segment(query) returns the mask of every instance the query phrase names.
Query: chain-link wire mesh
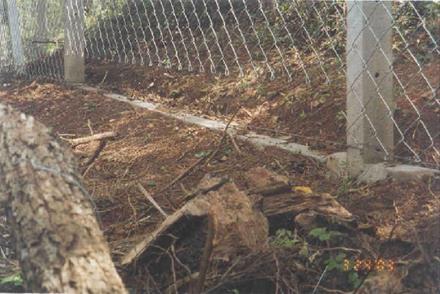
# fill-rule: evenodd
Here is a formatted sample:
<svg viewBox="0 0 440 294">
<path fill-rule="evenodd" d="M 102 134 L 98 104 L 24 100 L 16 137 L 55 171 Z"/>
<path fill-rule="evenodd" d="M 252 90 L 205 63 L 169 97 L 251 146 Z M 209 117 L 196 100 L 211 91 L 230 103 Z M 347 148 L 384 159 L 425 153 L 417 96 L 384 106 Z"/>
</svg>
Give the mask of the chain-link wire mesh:
<svg viewBox="0 0 440 294">
<path fill-rule="evenodd" d="M 343 1 L 251 0 L 71 0 L 66 7 L 63 0 L 32 1 L 20 0 L 8 0 L 3 3 L 17 2 L 21 36 L 12 36 L 5 7 L 0 5 L 0 68 L 7 68 L 13 65 L 11 39 L 20 38 L 25 54 L 24 74 L 29 77 L 63 78 L 63 45 L 66 38 L 73 42 L 85 42 L 85 56 L 88 64 L 94 63 L 129 64 L 170 69 L 186 72 L 200 71 L 207 74 L 230 75 L 245 75 L 252 71 L 263 79 L 284 79 L 308 85 L 312 89 L 323 84 L 331 85 L 335 92 L 347 92 L 359 105 L 358 112 L 347 121 L 347 134 L 350 147 L 361 149 L 372 148 L 385 160 L 396 158 L 438 167 L 440 163 L 439 143 L 440 125 L 439 121 L 440 105 L 438 96 L 439 80 L 439 18 L 440 4 L 436 2 L 377 2 L 370 14 L 360 13 L 363 25 L 355 42 L 366 32 L 370 35 L 370 56 L 363 55 L 360 48 L 347 43 L 347 17 L 363 1 L 356 1 L 349 5 Z M 84 15 L 85 36 L 77 29 L 64 35 L 64 21 L 75 15 Z M 377 35 L 374 28 L 378 11 L 382 11 L 391 24 L 383 35 Z M 389 70 L 378 79 L 368 66 L 378 57 Z M 362 69 L 347 82 L 347 56 L 358 61 Z M 366 99 L 355 88 L 361 79 L 371 84 L 374 98 Z M 356 137 L 354 130 L 362 120 L 367 130 L 364 134 L 368 139 Z M 392 144 L 385 142 L 384 125 L 395 132 Z M 386 35 L 392 35 L 391 53 L 381 46 Z M 392 84 L 392 94 L 383 93 L 383 85 L 389 79 Z M 80 46 L 73 46 L 73 54 L 82 54 Z M 376 116 L 372 104 L 381 109 Z"/>
<path fill-rule="evenodd" d="M 44 0 L 30 1 L 2 0 L 0 6 L 3 5 L 3 12 L 0 17 L 2 24 L 0 31 L 1 45 L 1 53 L 4 57 L 0 62 L 0 68 L 14 68 L 16 72 L 26 75 L 28 77 L 45 77 L 59 80 L 63 78 L 63 50 L 62 46 L 64 38 L 64 29 L 63 0 L 43 1 Z M 16 62 L 19 58 L 23 62 Z M 10 8 L 15 6 L 15 10 Z"/>
<path fill-rule="evenodd" d="M 10 42 L 10 39 L 8 23 L 7 11 L 3 1 L 0 1 L 0 66 L 0 72 L 8 72 L 13 70 L 12 65 L 13 67 L 13 60 L 11 56 L 11 51 L 9 46 Z"/>
</svg>

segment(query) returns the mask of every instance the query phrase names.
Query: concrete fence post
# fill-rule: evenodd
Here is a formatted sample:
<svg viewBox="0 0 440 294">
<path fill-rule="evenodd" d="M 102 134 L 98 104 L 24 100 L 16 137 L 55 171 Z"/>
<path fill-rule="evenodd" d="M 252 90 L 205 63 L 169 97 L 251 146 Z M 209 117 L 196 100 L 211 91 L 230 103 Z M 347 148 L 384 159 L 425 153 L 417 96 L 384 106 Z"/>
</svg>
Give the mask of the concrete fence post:
<svg viewBox="0 0 440 294">
<path fill-rule="evenodd" d="M 38 43 L 43 43 L 47 41 L 48 35 L 47 11 L 47 9 L 48 5 L 47 0 L 37 0 L 36 10 L 37 18 L 37 27 L 35 33 L 34 40 Z"/>
<path fill-rule="evenodd" d="M 392 90 L 393 86 L 392 65 L 392 32 L 391 1 L 357 1 L 347 1 L 347 53 L 346 57 L 347 67 L 347 157 L 348 171 L 351 176 L 356 176 L 363 170 L 366 164 L 381 162 L 392 158 L 394 146 L 393 133 L 393 120 L 394 104 Z"/>
<path fill-rule="evenodd" d="M 22 73 L 24 68 L 25 61 L 20 29 L 19 12 L 17 6 L 16 0 L 6 0 L 8 16 L 8 21 L 11 39 L 12 54 L 14 62 L 15 71 L 18 73 Z"/>
<path fill-rule="evenodd" d="M 83 83 L 85 80 L 85 58 L 84 51 L 85 47 L 84 26 L 84 0 L 64 0 L 64 6 L 65 24 L 64 33 L 65 37 L 64 44 L 65 42 L 64 51 L 64 69 L 65 81 L 69 83 Z"/>
</svg>

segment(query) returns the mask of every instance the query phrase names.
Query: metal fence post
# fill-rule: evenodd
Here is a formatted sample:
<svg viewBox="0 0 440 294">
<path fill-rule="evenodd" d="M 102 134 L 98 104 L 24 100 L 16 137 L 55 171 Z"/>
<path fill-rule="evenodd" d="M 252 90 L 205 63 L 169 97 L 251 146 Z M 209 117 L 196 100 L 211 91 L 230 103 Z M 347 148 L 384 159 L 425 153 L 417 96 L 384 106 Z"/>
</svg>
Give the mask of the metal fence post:
<svg viewBox="0 0 440 294">
<path fill-rule="evenodd" d="M 19 17 L 19 12 L 18 12 L 16 0 L 7 0 L 8 21 L 11 39 L 12 53 L 14 61 L 14 66 L 17 73 L 21 73 L 23 71 L 23 67 L 25 62 L 23 49 L 21 37 Z"/>
<path fill-rule="evenodd" d="M 350 175 L 355 176 L 368 164 L 378 162 L 392 158 L 394 146 L 393 139 L 393 120 L 394 104 L 392 90 L 393 86 L 392 65 L 392 32 L 391 1 L 347 1 L 347 72 L 347 155 L 348 171 Z"/>
<path fill-rule="evenodd" d="M 83 83 L 85 79 L 85 60 L 84 51 L 85 47 L 84 26 L 84 5 L 83 0 L 64 0 L 64 6 L 65 24 L 64 33 L 65 37 L 64 58 L 64 69 L 65 81 L 69 83 Z"/>
</svg>

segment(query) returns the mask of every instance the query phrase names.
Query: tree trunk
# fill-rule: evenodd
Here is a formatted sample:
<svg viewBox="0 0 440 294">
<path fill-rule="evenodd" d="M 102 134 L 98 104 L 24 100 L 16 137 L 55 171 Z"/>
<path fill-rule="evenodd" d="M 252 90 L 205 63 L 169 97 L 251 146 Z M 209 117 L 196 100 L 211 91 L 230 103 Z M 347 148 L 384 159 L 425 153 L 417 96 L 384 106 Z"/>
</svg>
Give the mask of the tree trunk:
<svg viewBox="0 0 440 294">
<path fill-rule="evenodd" d="M 0 201 L 6 209 L 13 231 L 17 253 L 27 289 L 34 292 L 93 293 L 127 293 L 113 264 L 108 247 L 95 217 L 92 203 L 77 174 L 73 155 L 50 136 L 48 129 L 29 116 L 17 112 L 0 104 Z"/>
</svg>

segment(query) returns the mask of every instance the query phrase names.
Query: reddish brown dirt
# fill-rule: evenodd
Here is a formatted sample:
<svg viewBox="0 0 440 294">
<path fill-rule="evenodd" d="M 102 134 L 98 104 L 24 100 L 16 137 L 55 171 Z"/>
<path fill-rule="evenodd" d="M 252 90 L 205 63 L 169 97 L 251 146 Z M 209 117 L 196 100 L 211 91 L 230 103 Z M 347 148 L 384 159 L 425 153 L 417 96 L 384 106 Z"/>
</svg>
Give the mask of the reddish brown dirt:
<svg viewBox="0 0 440 294">
<path fill-rule="evenodd" d="M 159 102 L 173 108 L 184 109 L 189 112 L 223 118 L 231 114 L 241 105 L 242 108 L 237 118 L 250 129 L 265 133 L 291 136 L 293 141 L 309 145 L 313 148 L 325 152 L 331 152 L 345 150 L 345 102 L 346 92 L 344 71 L 337 64 L 329 61 L 326 69 L 331 75 L 331 83 L 327 84 L 323 79 L 323 75 L 318 66 L 307 68 L 310 76 L 315 77 L 308 86 L 299 70 L 290 82 L 280 77 L 272 81 L 263 75 L 250 71 L 244 77 L 230 76 L 211 76 L 206 73 L 202 74 L 172 71 L 161 68 L 147 68 L 133 65 L 91 64 L 88 69 L 88 81 L 92 84 L 97 84 L 112 91 L 124 94 L 137 99 Z M 438 95 L 437 91 L 440 86 L 440 79 L 438 75 L 440 64 L 437 60 L 424 65 L 422 70 L 406 56 L 403 62 L 396 62 L 395 92 L 397 107 L 395 116 L 397 125 L 395 140 L 397 144 L 395 154 L 400 161 L 421 161 L 429 165 L 438 166 L 440 162 L 438 155 L 440 133 Z M 421 155 L 419 160 L 414 154 Z"/>
<path fill-rule="evenodd" d="M 440 187 L 438 179 L 402 183 L 390 180 L 373 185 L 357 185 L 348 180 L 332 180 L 326 176 L 325 168 L 311 160 L 271 148 L 262 150 L 238 141 L 242 154 L 238 154 L 230 142 L 221 146 L 219 154 L 207 165 L 202 166 L 173 187 L 161 193 L 157 193 L 205 153 L 216 148 L 222 135 L 177 121 L 106 98 L 100 94 L 43 82 L 23 83 L 14 82 L 9 88 L 0 89 L 0 102 L 9 104 L 24 112 L 32 115 L 52 129 L 56 135 L 86 136 L 90 134 L 88 120 L 94 132 L 114 130 L 120 135 L 110 142 L 84 178 L 85 183 L 96 203 L 103 227 L 116 261 L 136 241 L 152 230 L 162 221 L 162 217 L 144 198 L 136 188 L 136 183 L 142 183 L 152 194 L 161 207 L 169 213 L 183 205 L 184 189 L 192 190 L 205 174 L 228 176 L 244 189 L 243 174 L 253 167 L 262 166 L 281 174 L 285 174 L 297 185 L 311 187 L 313 191 L 331 193 L 366 227 L 371 228 L 377 233 L 371 246 L 376 253 L 380 244 L 385 244 L 384 255 L 405 264 L 419 264 L 421 259 L 427 258 L 430 263 L 433 256 L 439 256 L 439 232 L 432 227 L 433 220 L 438 219 Z M 96 145 L 89 144 L 73 149 L 82 165 L 92 153 Z M 130 288 L 143 287 L 136 284 L 137 277 L 127 276 L 122 273 Z M 398 225 L 394 232 L 393 243 L 386 241 L 396 221 Z M 319 278 L 319 273 L 311 277 L 310 284 Z M 417 250 L 421 245 L 425 250 L 425 256 Z M 422 280 L 419 287 L 431 287 Z M 410 286 L 417 282 L 409 275 Z M 116 72 L 112 70 L 109 79 L 115 78 Z M 130 69 L 128 67 L 118 72 L 124 74 Z M 142 86 L 148 85 L 148 80 L 142 80 Z M 329 115 L 334 112 L 329 104 Z M 287 224 L 287 229 L 291 229 L 293 224 Z M 338 286 L 329 282 L 329 286 Z"/>
</svg>

